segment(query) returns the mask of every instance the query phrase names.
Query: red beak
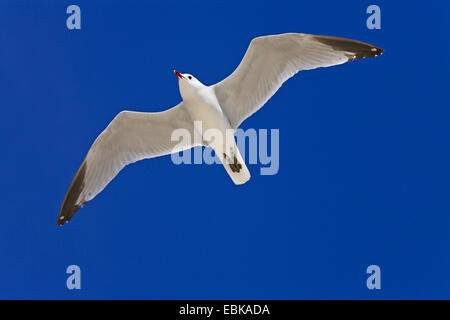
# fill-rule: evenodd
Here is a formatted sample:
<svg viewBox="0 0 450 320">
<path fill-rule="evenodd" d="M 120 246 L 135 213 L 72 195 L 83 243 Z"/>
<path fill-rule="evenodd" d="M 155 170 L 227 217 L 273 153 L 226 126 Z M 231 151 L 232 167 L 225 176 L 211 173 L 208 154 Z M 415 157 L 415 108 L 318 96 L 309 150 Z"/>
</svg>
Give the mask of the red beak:
<svg viewBox="0 0 450 320">
<path fill-rule="evenodd" d="M 184 78 L 183 75 L 176 70 L 174 70 L 174 74 L 180 79 Z"/>
</svg>

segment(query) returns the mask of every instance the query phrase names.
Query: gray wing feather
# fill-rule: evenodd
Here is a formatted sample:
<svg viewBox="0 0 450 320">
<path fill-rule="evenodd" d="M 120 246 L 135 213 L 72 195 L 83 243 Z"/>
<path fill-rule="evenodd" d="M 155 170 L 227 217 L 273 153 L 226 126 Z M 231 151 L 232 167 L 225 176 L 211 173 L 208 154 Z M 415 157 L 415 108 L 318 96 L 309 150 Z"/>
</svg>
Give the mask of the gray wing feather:
<svg viewBox="0 0 450 320">
<path fill-rule="evenodd" d="M 96 139 L 70 185 L 62 204 L 57 221 L 57 225 L 61 225 L 70 220 L 80 207 L 92 199 L 105 188 L 108 183 L 127 165 L 140 160 L 169 154 L 175 151 L 181 151 L 193 147 L 193 141 L 183 144 L 177 141 L 171 141 L 171 134 L 176 129 L 182 128 L 188 130 L 193 138 L 193 123 L 186 108 L 181 103 L 175 107 L 164 112 L 150 113 L 123 111 L 116 116 L 102 133 Z"/>
<path fill-rule="evenodd" d="M 300 71 L 336 65 L 357 59 L 368 57 L 374 57 L 382 53 L 383 49 L 369 44 L 349 39 L 327 36 L 322 36 L 294 33 L 259 37 L 252 40 L 240 64 L 234 72 L 228 77 L 214 86 L 215 91 L 219 101 L 234 128 L 264 105 L 267 101 L 281 86 L 285 81 Z"/>
</svg>

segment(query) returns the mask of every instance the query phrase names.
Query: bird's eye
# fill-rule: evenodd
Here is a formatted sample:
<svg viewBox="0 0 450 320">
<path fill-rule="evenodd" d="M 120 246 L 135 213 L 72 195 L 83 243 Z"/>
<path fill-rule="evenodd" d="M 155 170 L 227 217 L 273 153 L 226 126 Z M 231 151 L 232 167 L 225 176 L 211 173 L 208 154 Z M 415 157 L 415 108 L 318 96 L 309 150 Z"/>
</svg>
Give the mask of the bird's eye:
<svg viewBox="0 0 450 320">
<path fill-rule="evenodd" d="M 191 80 L 192 78 L 192 76 L 187 76 L 189 77 L 187 78 Z"/>
</svg>

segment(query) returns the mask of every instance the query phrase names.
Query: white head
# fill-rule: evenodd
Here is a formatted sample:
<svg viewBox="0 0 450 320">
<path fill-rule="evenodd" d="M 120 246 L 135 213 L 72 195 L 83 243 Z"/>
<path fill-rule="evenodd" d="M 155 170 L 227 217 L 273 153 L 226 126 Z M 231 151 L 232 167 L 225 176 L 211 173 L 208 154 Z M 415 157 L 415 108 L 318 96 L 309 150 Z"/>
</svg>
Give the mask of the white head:
<svg viewBox="0 0 450 320">
<path fill-rule="evenodd" d="M 182 74 L 177 71 L 177 70 L 173 70 L 178 79 L 180 93 L 183 98 L 184 99 L 188 98 L 193 95 L 200 89 L 206 87 L 200 81 L 190 74 L 184 73 L 186 74 Z"/>
</svg>

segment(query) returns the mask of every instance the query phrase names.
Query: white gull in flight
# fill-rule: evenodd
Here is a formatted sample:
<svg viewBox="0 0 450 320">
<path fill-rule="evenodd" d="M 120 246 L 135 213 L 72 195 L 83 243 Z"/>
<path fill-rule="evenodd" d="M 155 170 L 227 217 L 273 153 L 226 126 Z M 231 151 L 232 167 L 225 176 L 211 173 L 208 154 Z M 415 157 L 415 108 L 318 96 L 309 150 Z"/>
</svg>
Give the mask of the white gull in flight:
<svg viewBox="0 0 450 320">
<path fill-rule="evenodd" d="M 211 86 L 206 86 L 190 74 L 184 74 L 174 71 L 179 81 L 179 88 L 183 101 L 176 106 L 163 112 L 149 113 L 126 111 L 120 112 L 97 138 L 91 147 L 74 178 L 63 201 L 57 220 L 57 225 L 61 225 L 70 220 L 80 207 L 92 199 L 127 165 L 140 160 L 164 155 L 188 149 L 197 145 L 203 145 L 212 147 L 235 184 L 243 184 L 249 180 L 250 174 L 234 141 L 228 147 L 206 142 L 181 145 L 179 141 L 171 141 L 171 134 L 176 129 L 184 128 L 193 135 L 197 129 L 193 121 L 202 121 L 203 133 L 209 129 L 218 129 L 225 134 L 226 129 L 236 130 L 241 123 L 264 105 L 285 81 L 300 71 L 342 64 L 349 61 L 380 55 L 384 49 L 362 42 L 343 38 L 295 33 L 257 37 L 252 40 L 241 62 L 235 71 L 221 82 Z"/>
</svg>

